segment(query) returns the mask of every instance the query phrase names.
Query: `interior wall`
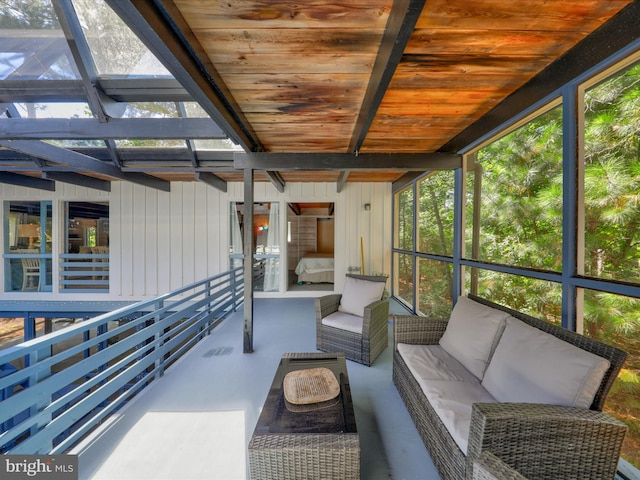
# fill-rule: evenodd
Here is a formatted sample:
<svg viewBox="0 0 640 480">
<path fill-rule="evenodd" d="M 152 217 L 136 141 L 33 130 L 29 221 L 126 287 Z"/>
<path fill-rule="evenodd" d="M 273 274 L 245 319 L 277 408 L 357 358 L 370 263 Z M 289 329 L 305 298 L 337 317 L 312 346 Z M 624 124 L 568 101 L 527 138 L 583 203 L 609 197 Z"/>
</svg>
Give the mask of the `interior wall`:
<svg viewBox="0 0 640 480">
<path fill-rule="evenodd" d="M 316 220 L 317 242 L 316 240 L 317 248 L 317 252 L 320 253 L 333 254 L 335 249 L 335 231 L 333 218 L 319 218 Z"/>
</svg>

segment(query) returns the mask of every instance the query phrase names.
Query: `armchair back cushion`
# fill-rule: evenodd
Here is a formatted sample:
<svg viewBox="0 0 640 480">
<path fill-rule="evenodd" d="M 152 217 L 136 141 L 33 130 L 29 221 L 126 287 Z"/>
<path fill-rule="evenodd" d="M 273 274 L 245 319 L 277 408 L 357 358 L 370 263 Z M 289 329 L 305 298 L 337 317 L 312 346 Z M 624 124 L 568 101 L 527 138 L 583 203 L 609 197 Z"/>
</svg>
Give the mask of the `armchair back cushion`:
<svg viewBox="0 0 640 480">
<path fill-rule="evenodd" d="M 515 319 L 509 318 L 503 334 L 486 371 L 482 384 L 490 394 L 500 402 L 515 402 L 538 403 L 589 408 L 604 376 L 610 365 L 608 360 L 579 348 Z"/>
<path fill-rule="evenodd" d="M 364 315 L 364 308 L 374 302 L 381 300 L 385 287 L 385 283 L 355 278 L 347 276 L 345 280 L 345 284 L 338 310 L 342 312 L 361 317 Z"/>
<path fill-rule="evenodd" d="M 440 346 L 457 360 L 480 380 L 482 379 L 488 364 L 492 352 L 504 328 L 506 318 L 510 315 L 506 312 L 491 308 L 476 302 L 466 297 L 460 296 L 454 307 L 445 331 L 439 342 Z"/>
</svg>

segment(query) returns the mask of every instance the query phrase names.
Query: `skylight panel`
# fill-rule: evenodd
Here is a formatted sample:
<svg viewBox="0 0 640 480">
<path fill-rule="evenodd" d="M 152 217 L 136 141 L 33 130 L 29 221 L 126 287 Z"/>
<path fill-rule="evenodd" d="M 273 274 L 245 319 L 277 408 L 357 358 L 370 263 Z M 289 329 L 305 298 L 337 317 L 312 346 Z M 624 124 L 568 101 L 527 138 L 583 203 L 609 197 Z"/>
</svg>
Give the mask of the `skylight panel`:
<svg viewBox="0 0 640 480">
<path fill-rule="evenodd" d="M 73 0 L 73 4 L 90 48 L 99 75 L 111 77 L 172 77 L 168 71 L 103 0 Z"/>
<path fill-rule="evenodd" d="M 122 139 L 120 140 L 115 140 L 116 146 L 119 148 L 130 148 L 134 147 L 139 148 L 147 147 L 162 148 L 173 148 L 177 147 L 182 148 L 186 148 L 185 140 L 175 139 Z"/>
<path fill-rule="evenodd" d="M 14 105 L 18 111 L 21 118 L 62 118 L 66 119 L 73 118 L 93 118 L 89 105 L 85 102 L 81 102 L 57 103 L 51 102 L 49 103 L 15 103 Z"/>
<path fill-rule="evenodd" d="M 243 148 L 239 145 L 235 144 L 231 139 L 225 139 L 194 140 L 194 144 L 197 150 L 209 150 L 214 151 L 227 150 L 243 152 Z"/>
<path fill-rule="evenodd" d="M 74 63 L 70 60 L 72 56 L 50 0 L 5 0 L 0 3 L 0 80 L 73 79 L 78 79 L 80 76 Z"/>
</svg>

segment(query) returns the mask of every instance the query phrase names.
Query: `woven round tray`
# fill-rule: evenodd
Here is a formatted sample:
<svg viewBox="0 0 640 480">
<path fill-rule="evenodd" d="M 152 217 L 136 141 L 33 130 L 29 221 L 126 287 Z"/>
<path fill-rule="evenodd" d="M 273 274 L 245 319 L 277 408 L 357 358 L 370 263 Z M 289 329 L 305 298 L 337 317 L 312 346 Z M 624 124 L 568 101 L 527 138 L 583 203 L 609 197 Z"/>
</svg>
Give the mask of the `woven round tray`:
<svg viewBox="0 0 640 480">
<path fill-rule="evenodd" d="M 320 367 L 293 371 L 288 373 L 284 378 L 283 385 L 285 399 L 292 404 L 303 405 L 327 401 L 337 397 L 340 392 L 340 387 L 334 374 L 329 369 Z"/>
</svg>

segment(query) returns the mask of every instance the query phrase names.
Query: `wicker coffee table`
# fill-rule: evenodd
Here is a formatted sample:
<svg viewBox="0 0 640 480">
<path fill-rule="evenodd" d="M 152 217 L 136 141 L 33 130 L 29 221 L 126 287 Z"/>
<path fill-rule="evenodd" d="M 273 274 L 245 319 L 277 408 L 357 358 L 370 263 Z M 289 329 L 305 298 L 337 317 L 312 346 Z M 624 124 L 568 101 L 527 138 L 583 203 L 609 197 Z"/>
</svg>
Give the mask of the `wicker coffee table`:
<svg viewBox="0 0 640 480">
<path fill-rule="evenodd" d="M 283 355 L 249 445 L 250 478 L 254 480 L 319 479 L 360 479 L 360 449 L 344 353 L 288 353 Z M 283 381 L 286 374 L 293 371 L 320 367 L 328 368 L 334 374 L 340 386 L 340 394 L 334 399 L 314 404 L 303 405 L 291 404 L 284 398 Z"/>
</svg>

